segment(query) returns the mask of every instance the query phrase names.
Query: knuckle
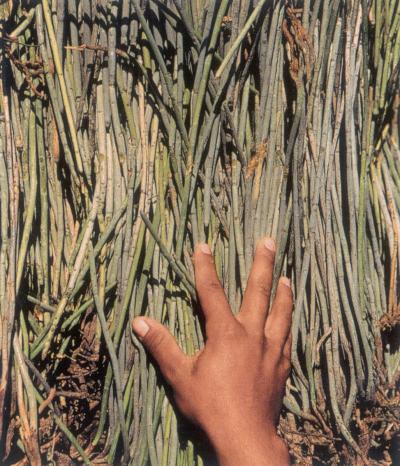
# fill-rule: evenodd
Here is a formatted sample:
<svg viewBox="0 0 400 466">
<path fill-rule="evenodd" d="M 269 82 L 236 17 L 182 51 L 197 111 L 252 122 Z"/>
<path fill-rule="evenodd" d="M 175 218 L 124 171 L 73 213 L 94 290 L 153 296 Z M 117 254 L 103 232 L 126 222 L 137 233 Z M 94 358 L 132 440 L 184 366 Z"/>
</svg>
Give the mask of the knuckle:
<svg viewBox="0 0 400 466">
<path fill-rule="evenodd" d="M 235 340 L 244 336 L 245 336 L 245 332 L 243 328 L 239 325 L 236 325 L 238 324 L 233 322 L 228 324 L 224 327 L 224 335 L 228 338 Z"/>
<path fill-rule="evenodd" d="M 205 281 L 202 287 L 204 290 L 209 292 L 212 293 L 220 290 L 221 286 L 218 280 L 214 279 L 207 279 L 209 280 Z"/>
<path fill-rule="evenodd" d="M 165 336 L 163 332 L 155 331 L 151 331 L 144 337 L 144 342 L 151 351 L 156 351 L 160 348 L 161 348 L 165 340 Z"/>
<path fill-rule="evenodd" d="M 246 333 L 242 326 L 237 324 L 239 322 L 227 322 L 222 324 L 218 328 L 218 333 L 222 338 L 217 339 L 215 343 L 217 347 L 227 347 L 232 348 L 233 345 L 239 345 L 242 339 L 246 337 Z"/>
<path fill-rule="evenodd" d="M 272 342 L 270 338 L 267 345 L 268 358 L 269 362 L 276 368 L 278 374 L 279 374 L 286 380 L 289 376 L 291 372 L 292 365 L 291 363 L 291 359 L 290 355 L 285 354 L 283 350 L 282 345 Z"/>
<path fill-rule="evenodd" d="M 267 350 L 278 360 L 281 358 L 283 349 L 282 339 L 277 336 L 273 334 L 268 334 L 266 340 Z"/>
<path fill-rule="evenodd" d="M 254 288 L 261 294 L 266 297 L 270 297 L 270 285 L 266 278 L 264 277 L 258 276 L 260 277 L 255 277 L 254 282 Z"/>
</svg>

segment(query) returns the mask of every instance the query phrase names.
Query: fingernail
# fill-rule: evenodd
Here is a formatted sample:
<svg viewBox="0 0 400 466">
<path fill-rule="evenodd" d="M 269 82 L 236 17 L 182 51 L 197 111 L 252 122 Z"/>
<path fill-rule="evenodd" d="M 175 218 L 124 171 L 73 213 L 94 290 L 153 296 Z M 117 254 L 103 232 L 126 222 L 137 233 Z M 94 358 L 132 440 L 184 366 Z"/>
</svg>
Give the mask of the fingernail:
<svg viewBox="0 0 400 466">
<path fill-rule="evenodd" d="M 212 254 L 211 250 L 207 243 L 200 243 L 198 246 L 202 253 L 210 255 Z"/>
<path fill-rule="evenodd" d="M 274 239 L 268 238 L 264 240 L 264 246 L 269 250 L 273 252 L 275 252 L 276 248 Z"/>
<path fill-rule="evenodd" d="M 137 336 L 143 339 L 149 330 L 149 327 L 147 323 L 142 319 L 135 319 L 132 324 L 133 329 Z"/>
<path fill-rule="evenodd" d="M 290 288 L 291 288 L 291 282 L 289 278 L 285 277 L 281 277 L 280 279 L 280 283 L 281 283 L 286 286 Z"/>
</svg>

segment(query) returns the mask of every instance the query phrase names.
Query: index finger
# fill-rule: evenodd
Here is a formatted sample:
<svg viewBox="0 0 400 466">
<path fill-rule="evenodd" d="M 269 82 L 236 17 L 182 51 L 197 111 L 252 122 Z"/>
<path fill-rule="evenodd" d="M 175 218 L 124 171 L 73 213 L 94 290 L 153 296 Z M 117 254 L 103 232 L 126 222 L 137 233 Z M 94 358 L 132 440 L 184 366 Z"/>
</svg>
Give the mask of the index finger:
<svg viewBox="0 0 400 466">
<path fill-rule="evenodd" d="M 195 280 L 195 286 L 206 323 L 206 333 L 209 338 L 212 334 L 227 328 L 229 326 L 237 323 L 232 313 L 224 291 L 218 278 L 210 248 L 207 244 L 201 243 L 196 246 L 194 256 Z"/>
</svg>

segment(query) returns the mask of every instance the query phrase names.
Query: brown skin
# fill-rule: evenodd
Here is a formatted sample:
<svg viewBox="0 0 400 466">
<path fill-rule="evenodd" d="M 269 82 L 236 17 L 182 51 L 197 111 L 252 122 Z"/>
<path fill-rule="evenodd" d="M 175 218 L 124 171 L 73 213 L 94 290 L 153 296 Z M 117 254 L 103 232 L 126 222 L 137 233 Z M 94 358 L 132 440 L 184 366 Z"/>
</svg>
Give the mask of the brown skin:
<svg viewBox="0 0 400 466">
<path fill-rule="evenodd" d="M 157 362 L 161 371 L 173 390 L 177 405 L 181 412 L 204 430 L 215 448 L 221 466 L 250 466 L 289 465 L 288 447 L 276 432 L 286 381 L 290 371 L 291 336 L 290 332 L 293 302 L 289 279 L 281 276 L 271 310 L 269 306 L 276 244 L 270 239 L 266 238 L 257 244 L 254 260 L 241 308 L 237 316 L 233 315 L 217 275 L 210 249 L 205 243 L 197 245 L 194 255 L 196 289 L 206 323 L 206 343 L 204 348 L 192 357 L 188 357 L 181 351 L 174 338 L 163 325 L 152 319 L 145 317 L 133 319 L 133 330 Z"/>
</svg>

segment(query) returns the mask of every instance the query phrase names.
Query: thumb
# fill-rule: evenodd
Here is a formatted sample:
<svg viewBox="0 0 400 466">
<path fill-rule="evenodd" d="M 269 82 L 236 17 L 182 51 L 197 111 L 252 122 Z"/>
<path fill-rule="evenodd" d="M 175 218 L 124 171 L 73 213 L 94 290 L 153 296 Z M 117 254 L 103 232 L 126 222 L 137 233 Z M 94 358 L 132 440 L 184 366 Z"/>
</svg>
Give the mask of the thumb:
<svg viewBox="0 0 400 466">
<path fill-rule="evenodd" d="M 146 317 L 137 317 L 132 322 L 132 326 L 133 330 L 137 336 L 156 361 L 163 375 L 170 385 L 174 385 L 177 381 L 180 375 L 188 368 L 189 358 L 182 352 L 175 339 L 166 327 L 153 319 Z"/>
</svg>

